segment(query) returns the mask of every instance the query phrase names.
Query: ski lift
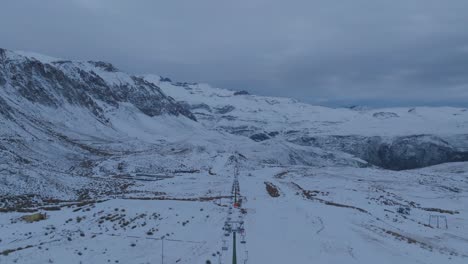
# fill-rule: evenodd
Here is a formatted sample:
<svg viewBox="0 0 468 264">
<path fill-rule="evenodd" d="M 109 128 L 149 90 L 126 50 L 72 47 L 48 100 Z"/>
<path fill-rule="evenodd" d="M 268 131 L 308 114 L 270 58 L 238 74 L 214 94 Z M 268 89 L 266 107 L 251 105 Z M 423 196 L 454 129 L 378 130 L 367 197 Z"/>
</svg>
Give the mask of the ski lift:
<svg viewBox="0 0 468 264">
<path fill-rule="evenodd" d="M 222 249 L 223 251 L 227 251 L 228 250 L 227 241 L 225 240 L 223 240 L 223 244 Z"/>
<path fill-rule="evenodd" d="M 241 240 L 240 243 L 242 244 L 246 244 L 245 235 L 243 232 L 245 230 L 242 230 Z"/>
</svg>

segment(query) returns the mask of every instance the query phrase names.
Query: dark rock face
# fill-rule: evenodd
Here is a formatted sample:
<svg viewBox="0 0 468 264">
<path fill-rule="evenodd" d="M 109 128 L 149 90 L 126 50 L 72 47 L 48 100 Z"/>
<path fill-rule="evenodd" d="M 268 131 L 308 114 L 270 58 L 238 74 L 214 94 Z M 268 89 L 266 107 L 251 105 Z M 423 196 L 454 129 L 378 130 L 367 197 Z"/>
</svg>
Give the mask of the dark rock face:
<svg viewBox="0 0 468 264">
<path fill-rule="evenodd" d="M 190 110 L 195 110 L 202 109 L 207 111 L 211 113 L 212 111 L 211 107 L 209 105 L 202 103 L 201 104 L 197 104 L 189 105 Z"/>
<path fill-rule="evenodd" d="M 155 116 L 163 114 L 183 115 L 193 120 L 196 120 L 195 116 L 186 108 L 182 104 L 178 103 L 172 98 L 164 95 L 160 89 L 153 84 L 148 82 L 141 78 L 133 77 L 132 78 L 136 85 L 132 87 L 128 86 L 124 91 L 120 100 L 127 100 L 138 108 L 144 113 L 150 116 Z"/>
<path fill-rule="evenodd" d="M 304 145 L 315 146 L 330 150 L 339 150 L 356 156 L 372 164 L 386 169 L 397 170 L 402 170 L 418 168 L 449 162 L 468 161 L 468 152 L 461 152 L 439 137 L 427 135 L 410 136 L 398 137 L 390 139 L 385 139 L 381 137 L 345 136 L 313 137 L 303 137 L 292 142 Z"/>
<path fill-rule="evenodd" d="M 233 111 L 234 109 L 235 111 L 235 107 L 231 105 L 226 105 L 226 106 L 219 108 L 216 109 L 216 112 L 219 114 L 225 114 Z"/>
<path fill-rule="evenodd" d="M 383 119 L 395 118 L 399 117 L 396 113 L 390 112 L 377 112 L 379 113 L 374 113 L 373 116 L 374 118 Z"/>
<path fill-rule="evenodd" d="M 278 131 L 272 131 L 274 132 L 270 132 L 267 134 L 271 137 L 275 137 L 280 134 L 279 133 Z"/>
<path fill-rule="evenodd" d="M 132 83 L 111 84 L 107 82 L 93 71 L 85 70 L 78 64 L 68 61 L 59 61 L 51 63 L 43 63 L 34 59 L 9 60 L 3 51 L 0 55 L 0 83 L 7 84 L 23 98 L 35 103 L 57 108 L 66 102 L 70 104 L 87 108 L 98 118 L 106 122 L 102 108 L 98 104 L 96 100 L 102 101 L 114 107 L 118 107 L 120 103 L 130 103 L 149 116 L 155 116 L 163 114 L 182 115 L 193 120 L 197 119 L 186 107 L 167 96 L 155 85 L 135 76 L 131 76 Z M 88 62 L 92 65 L 107 72 L 113 73 L 119 71 L 109 63 L 101 62 Z"/>
<path fill-rule="evenodd" d="M 118 72 L 119 70 L 110 63 L 105 62 L 101 61 L 89 61 L 87 62 L 97 67 L 109 72 Z"/>
<path fill-rule="evenodd" d="M 258 130 L 254 127 L 252 127 L 245 125 L 241 125 L 243 126 L 220 126 L 219 129 L 235 135 L 250 137 L 250 135 L 255 134 L 255 130 L 256 131 Z"/>
<path fill-rule="evenodd" d="M 6 64 L 8 60 L 6 53 L 6 50 L 0 48 L 0 85 L 2 85 L 2 86 L 6 84 L 6 80 L 2 73 L 1 72 L 5 71 L 6 67 Z"/>
<path fill-rule="evenodd" d="M 181 82 L 175 82 L 177 83 L 173 83 L 173 85 L 186 88 L 189 88 L 190 85 L 197 85 L 197 83 Z"/>
<path fill-rule="evenodd" d="M 263 141 L 270 139 L 271 138 L 267 135 L 263 133 L 257 133 L 259 134 L 255 134 L 249 137 L 251 138 L 251 139 L 258 142 Z"/>
<path fill-rule="evenodd" d="M 5 59 L 6 50 L 1 48 L 0 49 L 0 61 L 4 61 Z"/>
<path fill-rule="evenodd" d="M 432 141 L 424 140 L 426 136 L 413 136 L 409 137 L 400 137 L 390 144 L 382 144 L 378 149 L 378 157 L 383 167 L 397 170 L 410 169 L 434 165 L 447 162 L 468 161 L 468 153 L 460 152 L 441 139 L 435 137 L 431 137 Z"/>
<path fill-rule="evenodd" d="M 13 119 L 12 115 L 13 109 L 8 105 L 6 101 L 1 98 L 0 99 L 0 115 L 6 118 L 7 119 Z"/>
<path fill-rule="evenodd" d="M 165 77 L 160 77 L 160 82 L 170 82 L 171 84 L 172 80 L 169 78 Z"/>
<path fill-rule="evenodd" d="M 249 93 L 247 91 L 243 90 L 242 91 L 238 91 L 234 92 L 234 95 L 249 95 Z"/>
</svg>

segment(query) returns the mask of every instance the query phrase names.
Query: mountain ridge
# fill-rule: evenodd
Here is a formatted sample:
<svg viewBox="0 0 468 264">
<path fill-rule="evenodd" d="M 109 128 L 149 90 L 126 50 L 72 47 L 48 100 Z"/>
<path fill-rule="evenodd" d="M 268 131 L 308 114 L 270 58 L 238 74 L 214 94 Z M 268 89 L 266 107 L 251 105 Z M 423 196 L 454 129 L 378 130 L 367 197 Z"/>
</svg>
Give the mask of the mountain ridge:
<svg viewBox="0 0 468 264">
<path fill-rule="evenodd" d="M 307 263 L 320 261 L 328 263 L 407 263 L 409 259 L 422 263 L 467 263 L 468 177 L 468 112 L 462 108 L 432 108 L 338 109 L 309 105 L 292 99 L 260 96 L 212 87 L 206 84 L 179 82 L 155 75 L 128 75 L 107 62 L 75 62 L 30 53 L 3 51 L 0 55 L 0 256 L 8 263 L 89 262 L 152 263 L 157 259 L 164 239 L 165 261 L 173 263 L 230 263 L 232 258 L 230 233 L 239 222 L 238 259 L 255 263 Z M 446 219 L 448 224 L 440 226 L 433 215 Z M 41 221 L 27 222 L 39 215 Z"/>
<path fill-rule="evenodd" d="M 206 84 L 176 82 L 157 75 L 130 75 L 120 71 L 110 63 L 97 61 L 76 62 L 30 53 L 0 50 L 0 150 L 2 161 L 0 183 L 12 187 L 0 189 L 3 194 L 24 194 L 34 190 L 17 188 L 25 181 L 36 181 L 41 187 L 38 192 L 43 193 L 53 185 L 59 196 L 77 195 L 81 189 L 89 189 L 92 195 L 98 195 L 90 177 L 98 177 L 108 192 L 116 192 L 121 182 L 109 177 L 137 171 L 177 171 L 180 166 L 188 170 L 210 170 L 213 158 L 233 151 L 242 153 L 258 166 L 281 165 L 375 167 L 397 170 L 419 168 L 443 163 L 468 160 L 468 136 L 463 133 L 468 126 L 468 111 L 458 108 L 407 108 L 359 110 L 342 108 L 336 109 L 310 105 L 286 98 L 260 96 L 212 87 Z M 122 168 L 119 164 L 138 164 Z M 158 161 L 157 170 L 150 160 Z M 437 131 L 442 124 L 446 129 Z"/>
</svg>

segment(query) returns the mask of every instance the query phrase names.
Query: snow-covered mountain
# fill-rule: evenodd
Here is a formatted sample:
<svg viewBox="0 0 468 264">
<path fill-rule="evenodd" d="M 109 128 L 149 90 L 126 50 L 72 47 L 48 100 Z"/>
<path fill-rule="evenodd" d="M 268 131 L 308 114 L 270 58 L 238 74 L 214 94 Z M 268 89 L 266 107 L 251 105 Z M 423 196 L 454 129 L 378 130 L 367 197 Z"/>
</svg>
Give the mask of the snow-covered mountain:
<svg viewBox="0 0 468 264">
<path fill-rule="evenodd" d="M 139 151 L 138 147 L 132 146 L 134 134 L 138 134 L 140 138 L 150 138 L 154 141 L 161 140 L 169 133 L 165 127 L 178 128 L 182 131 L 189 131 L 195 117 L 183 106 L 161 92 L 159 88 L 143 79 L 120 72 L 111 65 L 103 62 L 71 62 L 34 54 L 0 50 L 0 109 L 0 153 L 2 158 L 1 167 L 2 174 L 0 187 L 2 194 L 27 193 L 34 189 L 34 193 L 59 194 L 54 192 L 82 192 L 83 186 L 73 182 L 82 180 L 84 184 L 96 184 L 83 176 L 83 169 L 87 169 L 93 161 L 127 151 Z M 99 144 L 107 144 L 102 149 Z"/>
<path fill-rule="evenodd" d="M 409 169 L 449 162 L 468 160 L 468 110 L 463 108 L 440 107 L 436 108 L 423 107 L 413 108 L 370 109 L 364 110 L 344 108 L 335 109 L 305 104 L 292 99 L 257 96 L 246 93 L 214 88 L 206 84 L 172 83 L 169 79 L 147 74 L 144 79 L 158 86 L 167 94 L 179 101 L 184 102 L 202 124 L 209 129 L 249 137 L 255 141 L 264 141 L 275 139 L 305 146 L 312 146 L 332 151 L 344 151 L 378 166 L 390 169 Z"/>
<path fill-rule="evenodd" d="M 335 153 L 315 147 L 302 146 L 279 139 L 276 143 L 260 142 L 210 129 L 203 123 L 199 122 L 186 103 L 179 102 L 164 93 L 159 86 L 140 77 L 121 72 L 112 65 L 104 62 L 72 62 L 31 53 L 1 50 L 0 71 L 1 88 L 0 92 L 1 108 L 0 149 L 2 156 L 0 193 L 6 194 L 47 193 L 65 197 L 82 195 L 83 190 L 94 186 L 94 182 L 82 176 L 102 175 L 105 182 L 100 191 L 115 192 L 115 181 L 108 182 L 106 177 L 124 173 L 134 173 L 139 170 L 146 170 L 150 159 L 157 161 L 157 171 L 177 170 L 185 167 L 189 170 L 207 169 L 211 161 L 210 157 L 219 152 L 227 153 L 234 151 L 248 152 L 254 160 L 276 164 L 341 164 L 365 166 L 365 162 L 346 153 Z M 34 189 L 28 188 L 26 182 L 34 182 Z M 129 164 L 124 168 L 117 169 L 117 164 Z M 140 167 L 134 164 L 142 162 Z"/>
<path fill-rule="evenodd" d="M 466 247 L 468 210 L 468 109 L 446 107 L 390 108 L 386 109 L 332 108 L 310 105 L 290 99 L 251 95 L 246 92 L 214 88 L 206 84 L 176 82 L 156 75 L 133 75 L 122 72 L 110 63 L 69 61 L 27 52 L 16 52 L 0 49 L 0 263 L 61 263 L 73 261 L 87 263 L 152 263 L 160 261 L 161 239 L 167 239 L 165 258 L 170 263 L 229 263 L 232 259 L 231 229 L 241 221 L 243 233 L 239 234 L 239 259 L 248 263 L 435 263 L 465 263 L 468 258 Z M 241 207 L 234 208 L 232 204 L 236 181 L 240 186 Z M 35 212 L 47 213 L 46 220 L 30 223 L 27 216 Z"/>
</svg>

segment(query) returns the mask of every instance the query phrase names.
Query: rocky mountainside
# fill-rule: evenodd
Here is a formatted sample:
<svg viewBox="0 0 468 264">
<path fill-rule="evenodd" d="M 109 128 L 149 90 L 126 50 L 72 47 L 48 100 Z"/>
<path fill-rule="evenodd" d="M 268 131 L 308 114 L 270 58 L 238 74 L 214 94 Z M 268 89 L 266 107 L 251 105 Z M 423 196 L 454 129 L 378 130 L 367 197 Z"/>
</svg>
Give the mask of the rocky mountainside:
<svg viewBox="0 0 468 264">
<path fill-rule="evenodd" d="M 187 103 L 177 101 L 163 92 L 158 85 L 142 77 L 130 75 L 105 62 L 73 62 L 30 53 L 1 50 L 0 63 L 0 125 L 0 194 L 11 195 L 46 193 L 55 197 L 99 196 L 103 193 L 119 193 L 121 184 L 126 184 L 112 178 L 142 172 L 158 172 L 182 170 L 210 170 L 214 158 L 230 151 L 241 151 L 251 159 L 262 163 L 275 164 L 334 165 L 367 166 L 366 162 L 349 154 L 300 145 L 281 140 L 274 142 L 257 142 L 248 138 L 209 129 L 204 124 L 199 122 Z M 173 84 L 182 87 L 187 84 Z"/>
<path fill-rule="evenodd" d="M 304 146 L 312 146 L 331 151 L 340 151 L 354 155 L 376 166 L 396 170 L 419 168 L 442 163 L 468 160 L 468 109 L 444 107 L 434 108 L 427 107 L 409 108 L 370 109 L 358 107 L 333 109 L 301 103 L 291 99 L 250 95 L 246 93 L 214 88 L 206 84 L 172 83 L 169 79 L 147 74 L 144 79 L 161 87 L 164 92 L 180 101 L 185 102 L 200 122 L 210 129 L 248 137 L 255 141 L 281 140 Z"/>
<path fill-rule="evenodd" d="M 103 62 L 75 62 L 51 59 L 41 61 L 34 57 L 30 57 L 0 49 L 0 84 L 3 88 L 1 97 L 8 97 L 12 104 L 19 99 L 25 99 L 30 102 L 59 109 L 66 103 L 87 109 L 105 123 L 104 109 L 99 105 L 103 103 L 109 106 L 116 107 L 123 103 L 131 104 L 147 115 L 154 116 L 165 114 L 178 116 L 183 115 L 195 121 L 193 114 L 171 98 L 164 95 L 158 87 L 138 77 L 125 74 L 119 71 L 111 64 Z M 4 115 L 11 115 L 12 108 L 8 107 L 7 98 L 3 98 L 5 107 L 1 108 Z"/>
<path fill-rule="evenodd" d="M 460 108 L 406 108 L 368 109 L 359 107 L 334 109 L 306 104 L 290 99 L 250 95 L 246 92 L 213 88 L 205 84 L 175 82 L 156 75 L 135 76 L 119 71 L 110 63 L 68 61 L 31 53 L 0 50 L 0 263 L 158 263 L 164 250 L 164 262 L 185 264 L 202 263 L 231 263 L 235 244 L 238 260 L 246 263 L 467 263 L 468 219 L 468 161 L 468 110 Z M 238 232 L 237 243 L 231 236 L 233 229 Z"/>
<path fill-rule="evenodd" d="M 87 185 L 94 190 L 101 188 L 104 192 L 117 189 L 114 182 L 96 181 L 89 178 L 94 163 L 120 155 L 141 151 L 143 144 L 136 137 L 151 138 L 153 142 L 164 139 L 171 129 L 189 130 L 196 119 L 190 111 L 172 98 L 168 97 L 156 86 L 138 77 L 121 72 L 110 64 L 102 62 L 71 62 L 36 54 L 9 51 L 1 49 L 0 57 L 0 192 L 4 194 L 47 193 L 53 196 L 75 196 L 86 195 Z M 154 123 L 159 123 L 157 128 L 153 128 Z"/>
<path fill-rule="evenodd" d="M 164 171 L 184 168 L 188 170 L 210 170 L 212 161 L 222 153 L 237 151 L 259 164 L 282 165 L 379 167 L 396 170 L 418 168 L 448 162 L 468 160 L 468 113 L 466 109 L 454 108 L 334 109 L 301 103 L 291 99 L 250 95 L 244 91 L 239 92 L 215 88 L 205 84 L 173 82 L 169 79 L 155 75 L 135 76 L 119 71 L 114 65 L 104 62 L 81 62 L 64 60 L 27 52 L 15 52 L 0 49 L 0 192 L 4 194 L 47 193 L 60 196 L 98 195 L 102 192 L 119 192 L 119 182 L 108 178 L 118 175 L 134 173 L 138 171 Z M 21 188 L 33 181 L 38 187 L 33 190 Z M 95 186 L 101 186 L 98 193 Z"/>
</svg>

